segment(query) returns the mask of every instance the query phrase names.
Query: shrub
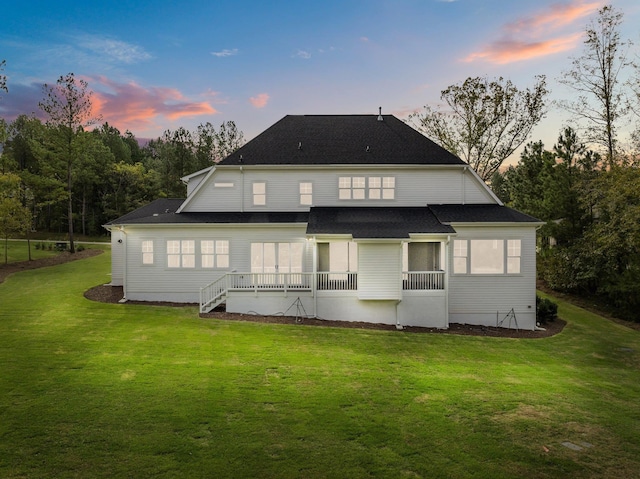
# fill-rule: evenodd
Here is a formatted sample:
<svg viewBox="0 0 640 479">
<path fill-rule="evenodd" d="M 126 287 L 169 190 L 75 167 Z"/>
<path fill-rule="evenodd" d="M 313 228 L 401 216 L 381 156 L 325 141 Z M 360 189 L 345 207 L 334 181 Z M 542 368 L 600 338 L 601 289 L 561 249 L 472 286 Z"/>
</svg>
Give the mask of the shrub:
<svg viewBox="0 0 640 479">
<path fill-rule="evenodd" d="M 538 296 L 536 296 L 536 308 L 537 322 L 540 324 L 545 324 L 552 321 L 557 318 L 558 305 L 552 301 L 546 298 L 541 298 Z"/>
</svg>

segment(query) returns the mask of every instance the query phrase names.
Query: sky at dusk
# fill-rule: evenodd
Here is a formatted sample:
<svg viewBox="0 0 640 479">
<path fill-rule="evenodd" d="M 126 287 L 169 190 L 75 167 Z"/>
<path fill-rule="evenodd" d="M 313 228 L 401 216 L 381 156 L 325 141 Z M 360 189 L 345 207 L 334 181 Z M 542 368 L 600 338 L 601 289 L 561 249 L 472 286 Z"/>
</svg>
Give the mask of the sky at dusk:
<svg viewBox="0 0 640 479">
<path fill-rule="evenodd" d="M 636 0 L 605 2 L 596 0 L 536 1 L 459 0 L 225 1 L 180 1 L 54 2 L 33 0 L 3 5 L 0 27 L 0 60 L 5 59 L 9 93 L 1 93 L 0 116 L 10 121 L 19 113 L 41 115 L 36 104 L 43 98 L 42 83 L 53 84 L 60 76 L 71 72 L 89 82 L 95 108 L 108 123 L 139 138 L 156 138 L 167 129 L 186 128 L 194 131 L 199 124 L 209 122 L 216 126 L 232 119 L 248 140 L 287 114 L 376 114 L 379 108 L 402 119 L 425 105 L 437 105 L 441 90 L 470 76 L 505 77 L 521 88 L 534 86 L 535 75 L 546 74 L 552 99 L 565 98 L 571 93 L 556 80 L 570 66 L 570 58 L 581 54 L 584 28 L 606 2 L 624 13 L 622 36 L 636 42 L 635 56 L 640 42 L 640 3 Z M 565 119 L 563 112 L 551 108 L 545 120 L 534 131 L 533 140 L 541 139 L 551 148 Z"/>
</svg>

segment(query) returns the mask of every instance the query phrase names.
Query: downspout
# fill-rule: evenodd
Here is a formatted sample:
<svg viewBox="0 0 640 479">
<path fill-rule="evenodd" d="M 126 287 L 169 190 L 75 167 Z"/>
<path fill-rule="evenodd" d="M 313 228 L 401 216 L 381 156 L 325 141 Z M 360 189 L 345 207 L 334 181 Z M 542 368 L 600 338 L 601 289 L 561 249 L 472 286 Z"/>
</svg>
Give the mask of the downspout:
<svg viewBox="0 0 640 479">
<path fill-rule="evenodd" d="M 401 302 L 401 300 L 397 300 L 395 306 L 396 323 L 395 326 L 397 330 L 403 330 L 404 328 L 405 327 L 401 324 L 400 323 L 398 312 L 398 307 Z"/>
<path fill-rule="evenodd" d="M 123 298 L 119 300 L 119 303 L 125 303 L 127 300 L 126 296 L 127 288 L 127 268 L 128 264 L 127 251 L 127 242 L 126 233 L 123 226 L 120 226 L 119 229 L 122 237 L 118 240 L 123 242 Z"/>
<path fill-rule="evenodd" d="M 241 180 L 241 212 L 244 212 L 244 208 L 245 196 L 244 197 L 245 192 L 244 175 L 243 168 L 244 167 L 240 166 Z"/>
<path fill-rule="evenodd" d="M 317 246 L 317 242 L 315 236 L 311 239 L 313 247 L 312 263 L 313 261 L 312 270 L 312 284 L 313 292 L 312 290 L 314 307 L 313 312 L 313 317 L 317 319 L 317 300 L 318 302 L 317 295 L 317 263 L 318 259 Z"/>
<path fill-rule="evenodd" d="M 447 266 L 445 270 L 445 279 L 444 283 L 445 293 L 445 315 L 448 329 L 450 321 L 449 320 L 449 299 L 450 295 L 449 284 L 449 273 L 451 266 L 449 258 L 449 254 L 451 237 L 449 234 L 445 243 L 445 259 Z"/>
<path fill-rule="evenodd" d="M 462 205 L 466 204 L 466 172 L 468 168 L 466 165 L 463 169 L 462 174 L 462 189 L 461 187 L 462 193 Z"/>
</svg>

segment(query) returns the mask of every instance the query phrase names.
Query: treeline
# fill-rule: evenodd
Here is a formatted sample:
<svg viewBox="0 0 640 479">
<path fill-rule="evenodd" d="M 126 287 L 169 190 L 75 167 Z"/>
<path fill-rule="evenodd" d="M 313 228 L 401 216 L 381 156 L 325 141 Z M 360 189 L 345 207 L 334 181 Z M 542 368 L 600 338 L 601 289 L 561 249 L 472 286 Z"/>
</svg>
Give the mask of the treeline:
<svg viewBox="0 0 640 479">
<path fill-rule="evenodd" d="M 554 290 L 575 293 L 585 297 L 595 297 L 610 307 L 615 314 L 626 319 L 640 322 L 640 163 L 634 154 L 616 154 L 613 161 L 587 148 L 573 129 L 565 128 L 550 151 L 540 142 L 528 143 L 518 164 L 493 177 L 492 186 L 497 195 L 508 205 L 545 221 L 538 234 L 538 276 Z"/>
<path fill-rule="evenodd" d="M 10 184 L 15 184 L 13 196 L 20 196 L 20 202 L 30 214 L 30 231 L 68 232 L 68 190 L 72 191 L 72 218 L 75 232 L 87 236 L 106 235 L 102 225 L 157 198 L 166 197 L 185 197 L 186 190 L 179 178 L 212 165 L 237 149 L 244 143 L 243 135 L 232 121 L 224 122 L 217 128 L 210 123 L 200 124 L 194 132 L 181 127 L 174 131 L 168 130 L 160 137 L 142 145 L 130 131 L 123 133 L 107 123 L 90 130 L 81 129 L 70 138 L 71 155 L 61 138 L 61 127 L 41 121 L 34 117 L 23 115 L 3 127 L 5 140 L 0 158 L 0 174 L 21 180 Z M 69 168 L 69 158 L 73 158 L 73 167 Z"/>
</svg>

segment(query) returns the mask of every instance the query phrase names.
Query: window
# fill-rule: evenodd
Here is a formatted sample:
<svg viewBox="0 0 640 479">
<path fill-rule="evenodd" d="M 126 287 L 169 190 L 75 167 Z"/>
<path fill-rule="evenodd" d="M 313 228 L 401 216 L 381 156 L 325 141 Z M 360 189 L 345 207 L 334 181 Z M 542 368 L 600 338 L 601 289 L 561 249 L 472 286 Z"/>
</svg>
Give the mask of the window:
<svg viewBox="0 0 640 479">
<path fill-rule="evenodd" d="M 300 204 L 303 205 L 312 205 L 312 183 L 308 182 L 302 182 L 299 184 Z"/>
<path fill-rule="evenodd" d="M 520 269 L 521 245 L 521 240 L 518 239 L 514 240 L 507 240 L 507 274 L 518 274 L 521 272 Z"/>
<path fill-rule="evenodd" d="M 253 205 L 261 206 L 266 204 L 266 182 L 254 182 L 252 186 L 253 200 Z"/>
<path fill-rule="evenodd" d="M 318 243 L 318 271 L 345 272 L 358 272 L 358 256 L 357 243 L 345 241 L 336 241 L 328 243 Z"/>
<path fill-rule="evenodd" d="M 436 271 L 440 270 L 440 255 L 441 247 L 440 243 L 434 242 L 413 242 L 409 243 L 403 243 L 403 272 L 430 271 Z"/>
<path fill-rule="evenodd" d="M 200 242 L 201 264 L 201 268 L 229 268 L 229 240 L 203 240 Z"/>
<path fill-rule="evenodd" d="M 142 253 L 142 263 L 149 265 L 154 263 L 154 246 L 152 240 L 144 240 L 141 247 Z"/>
<path fill-rule="evenodd" d="M 470 240 L 470 274 L 500 274 L 504 273 L 504 242 L 501 240 Z"/>
<path fill-rule="evenodd" d="M 453 251 L 453 274 L 521 274 L 521 240 L 478 239 L 480 240 L 454 240 Z"/>
<path fill-rule="evenodd" d="M 368 177 L 368 185 L 369 189 L 368 194 L 368 199 L 394 199 L 395 195 L 395 177 Z"/>
<path fill-rule="evenodd" d="M 195 268 L 195 240 L 169 240 L 167 243 L 167 266 L 170 268 Z"/>
<path fill-rule="evenodd" d="M 230 188 L 234 187 L 234 183 L 232 182 L 215 182 L 214 185 L 215 188 Z"/>
<path fill-rule="evenodd" d="M 467 241 L 465 240 L 454 240 L 453 255 L 453 274 L 467 274 L 467 258 L 468 254 Z"/>
<path fill-rule="evenodd" d="M 395 177 L 339 177 L 339 199 L 346 200 L 361 200 L 366 198 L 376 200 L 382 199 L 391 200 L 395 198 Z"/>
<path fill-rule="evenodd" d="M 365 189 L 366 181 L 365 177 L 339 177 L 339 199 L 353 199 L 357 200 L 361 199 L 365 199 Z"/>
<path fill-rule="evenodd" d="M 251 273 L 297 273 L 302 272 L 303 243 L 251 243 Z"/>
</svg>

